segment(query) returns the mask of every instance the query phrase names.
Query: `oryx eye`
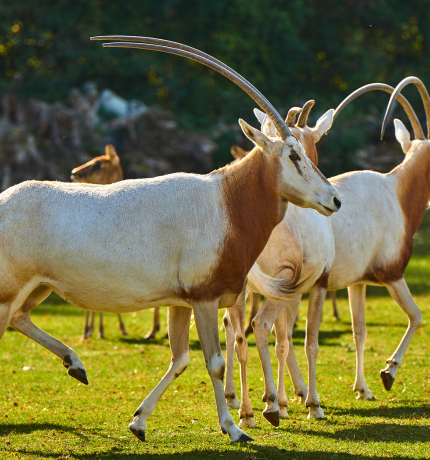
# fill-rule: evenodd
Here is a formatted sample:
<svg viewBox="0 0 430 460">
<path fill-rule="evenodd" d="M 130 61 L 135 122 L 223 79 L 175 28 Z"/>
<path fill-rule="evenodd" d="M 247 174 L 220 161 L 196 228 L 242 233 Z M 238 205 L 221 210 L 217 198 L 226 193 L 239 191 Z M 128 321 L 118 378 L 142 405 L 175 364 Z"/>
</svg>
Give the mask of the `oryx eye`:
<svg viewBox="0 0 430 460">
<path fill-rule="evenodd" d="M 293 161 L 301 160 L 300 156 L 296 153 L 293 153 L 288 157 Z"/>
</svg>

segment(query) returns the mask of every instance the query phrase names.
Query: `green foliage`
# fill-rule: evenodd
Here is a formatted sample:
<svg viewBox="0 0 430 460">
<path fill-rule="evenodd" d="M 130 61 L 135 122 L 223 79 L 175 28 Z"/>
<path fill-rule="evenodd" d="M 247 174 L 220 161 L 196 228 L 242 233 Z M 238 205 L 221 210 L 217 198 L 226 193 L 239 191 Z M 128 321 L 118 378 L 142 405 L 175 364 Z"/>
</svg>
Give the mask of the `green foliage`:
<svg viewBox="0 0 430 460">
<path fill-rule="evenodd" d="M 160 2 L 128 2 L 93 0 L 40 0 L 36 5 L 21 0 L 3 0 L 0 7 L 0 88 L 6 89 L 11 82 L 18 80 L 20 94 L 52 101 L 63 99 L 71 86 L 80 86 L 84 81 L 93 80 L 101 87 L 108 87 L 125 97 L 142 99 L 148 104 L 158 103 L 173 110 L 187 128 L 208 130 L 216 121 L 232 122 L 240 116 L 251 118 L 251 110 L 255 105 L 246 94 L 225 78 L 198 64 L 182 58 L 139 50 L 102 49 L 100 42 L 89 42 L 90 35 L 111 34 L 128 34 L 161 37 L 189 44 L 210 53 L 235 68 L 260 89 L 276 107 L 287 109 L 314 96 L 321 111 L 337 104 L 350 91 L 368 82 L 381 81 L 395 84 L 407 75 L 415 74 L 426 81 L 430 75 L 424 52 L 430 40 L 428 0 L 406 2 L 398 0 L 327 1 L 307 0 L 280 1 L 244 0 L 221 0 L 214 2 L 167 0 Z M 353 102 L 357 110 L 367 111 L 368 100 Z"/>
</svg>

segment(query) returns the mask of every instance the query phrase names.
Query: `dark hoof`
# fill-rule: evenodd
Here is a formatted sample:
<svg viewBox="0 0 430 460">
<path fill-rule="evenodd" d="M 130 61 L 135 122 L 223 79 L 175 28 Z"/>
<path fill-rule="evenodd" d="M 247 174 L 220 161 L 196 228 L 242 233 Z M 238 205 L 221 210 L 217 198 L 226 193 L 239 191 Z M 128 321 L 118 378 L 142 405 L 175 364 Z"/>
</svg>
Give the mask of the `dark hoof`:
<svg viewBox="0 0 430 460">
<path fill-rule="evenodd" d="M 68 374 L 76 379 L 82 383 L 86 385 L 88 385 L 88 381 L 85 370 L 80 368 L 69 368 L 68 370 Z"/>
<path fill-rule="evenodd" d="M 246 433 L 243 433 L 238 440 L 238 442 L 247 442 L 254 441 L 254 439 L 253 439 L 245 434 Z"/>
<path fill-rule="evenodd" d="M 279 411 L 273 412 L 264 412 L 263 410 L 263 415 L 269 423 L 276 427 L 279 427 L 280 419 L 279 415 Z"/>
<path fill-rule="evenodd" d="M 394 382 L 395 379 L 392 377 L 389 371 L 381 370 L 380 373 L 381 378 L 385 389 L 388 391 L 390 391 Z"/>
<path fill-rule="evenodd" d="M 129 426 L 130 431 L 141 441 L 144 442 L 145 440 L 145 431 L 143 430 L 137 429 L 130 427 Z"/>
</svg>

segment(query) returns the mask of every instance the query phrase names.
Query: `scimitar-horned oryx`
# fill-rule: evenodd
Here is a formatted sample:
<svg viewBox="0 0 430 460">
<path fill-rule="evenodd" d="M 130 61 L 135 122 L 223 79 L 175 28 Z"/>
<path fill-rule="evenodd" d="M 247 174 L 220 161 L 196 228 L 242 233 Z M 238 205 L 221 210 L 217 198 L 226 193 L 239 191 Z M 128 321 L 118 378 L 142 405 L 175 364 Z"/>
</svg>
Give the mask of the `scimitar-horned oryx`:
<svg viewBox="0 0 430 460">
<path fill-rule="evenodd" d="M 251 439 L 234 424 L 224 397 L 223 382 L 225 363 L 220 346 L 218 332 L 218 309 L 232 306 L 241 292 L 247 275 L 277 224 L 283 219 L 289 201 L 302 207 L 312 207 L 327 217 L 340 208 L 339 194 L 306 156 L 302 146 L 270 103 L 244 79 L 224 65 L 190 51 L 171 47 L 132 42 L 107 44 L 116 47 L 139 47 L 181 55 L 211 67 L 244 89 L 268 115 L 280 135 L 274 140 L 239 119 L 242 130 L 256 146 L 243 161 L 205 175 L 178 173 L 151 179 L 122 181 L 106 186 L 89 184 L 29 181 L 10 188 L 0 195 L 0 264 L 1 280 L 0 303 L 0 338 L 10 325 L 59 356 L 71 376 L 87 384 L 85 367 L 74 351 L 47 334 L 31 322 L 29 313 L 53 291 L 72 304 L 86 310 L 100 312 L 128 312 L 163 306 L 169 307 L 169 337 L 172 355 L 170 367 L 159 383 L 136 411 L 130 429 L 141 440 L 145 439 L 146 422 L 164 391 L 185 369 L 189 362 L 189 323 L 193 312 L 208 371 L 213 385 L 221 430 L 234 441 L 247 441 Z M 266 283 L 275 289 L 282 280 L 266 279 Z M 100 227 L 107 238 L 97 238 Z"/>
</svg>

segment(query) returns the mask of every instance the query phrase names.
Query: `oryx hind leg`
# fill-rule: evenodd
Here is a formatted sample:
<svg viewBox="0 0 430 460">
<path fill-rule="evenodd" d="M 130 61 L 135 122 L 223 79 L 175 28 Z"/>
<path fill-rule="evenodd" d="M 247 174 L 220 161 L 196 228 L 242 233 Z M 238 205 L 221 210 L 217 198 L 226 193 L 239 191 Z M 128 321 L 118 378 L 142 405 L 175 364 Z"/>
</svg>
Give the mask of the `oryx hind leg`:
<svg viewBox="0 0 430 460">
<path fill-rule="evenodd" d="M 33 309 L 49 296 L 53 289 L 44 285 L 39 285 L 29 296 L 21 307 L 15 312 L 10 321 L 10 325 L 17 330 L 52 352 L 62 359 L 63 364 L 68 370 L 68 374 L 85 384 L 88 384 L 84 365 L 73 350 L 60 342 L 33 324 L 30 318 L 30 314 Z"/>
<path fill-rule="evenodd" d="M 401 364 L 403 357 L 410 342 L 415 333 L 422 324 L 422 315 L 418 307 L 413 299 L 405 280 L 403 278 L 396 281 L 387 286 L 391 296 L 402 309 L 409 316 L 409 325 L 399 345 L 391 357 L 387 361 L 387 365 L 380 373 L 385 389 L 390 390 L 394 382 L 398 370 Z"/>
<path fill-rule="evenodd" d="M 186 307 L 174 306 L 168 308 L 168 326 L 169 340 L 172 354 L 170 366 L 166 373 L 160 381 L 138 408 L 135 412 L 133 422 L 128 426 L 135 436 L 143 442 L 145 439 L 145 433 L 147 420 L 154 410 L 160 398 L 172 382 L 180 375 L 184 372 L 189 363 L 189 334 L 190 320 L 192 309 Z"/>
</svg>

